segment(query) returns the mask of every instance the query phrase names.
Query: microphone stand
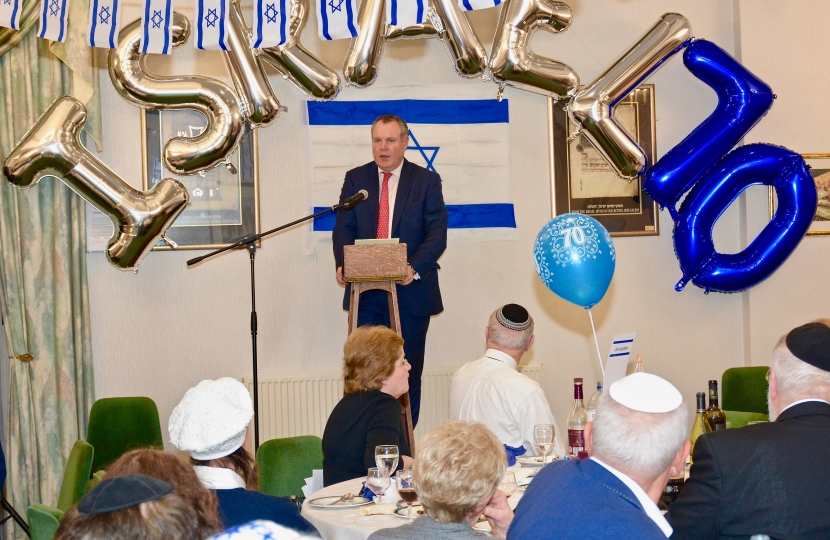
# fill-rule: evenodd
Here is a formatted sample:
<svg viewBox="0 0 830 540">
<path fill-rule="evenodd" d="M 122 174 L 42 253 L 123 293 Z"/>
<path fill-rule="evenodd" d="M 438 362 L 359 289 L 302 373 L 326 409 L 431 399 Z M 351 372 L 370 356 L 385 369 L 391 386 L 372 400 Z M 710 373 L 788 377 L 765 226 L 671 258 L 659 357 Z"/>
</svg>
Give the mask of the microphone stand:
<svg viewBox="0 0 830 540">
<path fill-rule="evenodd" d="M 294 221 L 264 232 L 250 234 L 233 241 L 228 245 L 219 249 L 187 261 L 187 266 L 190 267 L 205 260 L 232 249 L 245 247 L 249 253 L 250 263 L 251 297 L 251 312 L 250 323 L 252 342 L 253 389 L 254 425 L 254 432 L 255 452 L 259 448 L 258 397 L 257 337 L 257 323 L 255 285 L 255 262 L 256 242 L 260 239 L 325 214 L 342 209 L 350 210 L 358 203 L 366 199 L 354 200 L 354 197 L 344 202 Z"/>
</svg>

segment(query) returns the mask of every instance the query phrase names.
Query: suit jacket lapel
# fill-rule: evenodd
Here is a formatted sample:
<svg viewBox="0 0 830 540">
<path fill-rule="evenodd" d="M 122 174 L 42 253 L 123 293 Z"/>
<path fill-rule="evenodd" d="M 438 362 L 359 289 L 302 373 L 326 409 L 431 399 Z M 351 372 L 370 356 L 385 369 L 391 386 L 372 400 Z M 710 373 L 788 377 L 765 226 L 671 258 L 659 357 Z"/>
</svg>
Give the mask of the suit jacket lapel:
<svg viewBox="0 0 830 540">
<path fill-rule="evenodd" d="M 376 229 L 378 220 L 379 208 L 380 189 L 379 185 L 378 168 L 376 164 L 373 162 L 369 164 L 366 180 L 366 188 L 368 193 L 368 197 L 366 203 L 369 209 L 371 223 Z"/>
<path fill-rule="evenodd" d="M 392 231 L 392 237 L 396 237 L 395 233 L 402 216 L 403 209 L 408 199 L 412 184 L 412 165 L 406 160 L 404 160 L 397 191 L 391 231 Z"/>
</svg>

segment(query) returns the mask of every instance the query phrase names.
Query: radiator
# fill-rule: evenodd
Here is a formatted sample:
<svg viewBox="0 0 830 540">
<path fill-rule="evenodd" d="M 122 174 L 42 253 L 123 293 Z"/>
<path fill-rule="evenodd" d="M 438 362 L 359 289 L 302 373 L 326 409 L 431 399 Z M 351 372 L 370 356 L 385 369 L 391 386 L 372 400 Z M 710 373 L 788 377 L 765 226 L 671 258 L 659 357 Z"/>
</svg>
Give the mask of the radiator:
<svg viewBox="0 0 830 540">
<path fill-rule="evenodd" d="M 322 437 L 326 422 L 331 411 L 343 395 L 342 372 L 318 374 L 302 374 L 259 377 L 259 415 L 260 443 L 271 439 L 307 435 L 316 435 Z M 457 367 L 425 369 L 422 376 L 422 401 L 419 423 L 415 431 L 416 441 L 448 419 L 448 407 L 451 376 Z M 531 364 L 518 368 L 523 373 L 543 386 L 543 365 Z M 253 397 L 253 377 L 244 377 L 243 382 Z M 249 432 L 248 448 L 253 448 L 253 428 Z"/>
</svg>

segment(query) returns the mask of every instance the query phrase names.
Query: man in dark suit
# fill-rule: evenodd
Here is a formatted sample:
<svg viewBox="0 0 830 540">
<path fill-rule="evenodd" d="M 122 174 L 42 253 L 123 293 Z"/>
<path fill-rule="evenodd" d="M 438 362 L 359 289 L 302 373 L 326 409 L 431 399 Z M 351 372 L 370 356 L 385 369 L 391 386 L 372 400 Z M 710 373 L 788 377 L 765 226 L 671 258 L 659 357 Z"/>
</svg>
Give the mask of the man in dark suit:
<svg viewBox="0 0 830 540">
<path fill-rule="evenodd" d="M 439 268 L 437 261 L 446 248 L 448 216 L 443 199 L 440 175 L 404 160 L 408 139 L 408 127 L 402 119 L 392 115 L 384 115 L 375 120 L 371 129 L 374 161 L 347 172 L 341 192 L 340 203 L 364 189 L 368 192 L 368 200 L 351 211 L 338 210 L 332 238 L 338 283 L 346 286 L 342 308 L 349 309 L 350 289 L 343 279 L 343 247 L 354 243 L 355 239 L 396 238 L 407 245 L 408 274 L 397 289 L 405 354 L 410 364 L 409 389 L 413 423 L 417 423 L 420 405 L 421 384 L 426 336 L 431 316 L 443 312 L 437 272 Z M 387 295 L 384 291 L 374 290 L 361 294 L 357 325 L 390 325 Z"/>
<path fill-rule="evenodd" d="M 592 457 L 582 460 L 556 461 L 544 467 L 530 484 L 518 505 L 507 536 L 509 540 L 541 540 L 565 538 L 579 538 L 589 540 L 665 540 L 672 531 L 656 504 L 670 476 L 682 473 L 690 443 L 687 439 L 689 413 L 678 390 L 669 382 L 653 374 L 635 373 L 615 382 L 600 398 L 593 423 L 588 423 L 584 432 L 586 449 Z"/>
<path fill-rule="evenodd" d="M 771 422 L 704 434 L 695 443 L 691 473 L 680 496 L 670 507 L 667 517 L 676 532 L 671 538 L 686 539 L 748 538 L 755 534 L 765 534 L 774 539 L 830 539 L 830 513 L 827 498 L 830 487 L 830 326 L 815 321 L 795 329 L 780 339 L 773 351 L 770 362 L 768 398 Z"/>
</svg>

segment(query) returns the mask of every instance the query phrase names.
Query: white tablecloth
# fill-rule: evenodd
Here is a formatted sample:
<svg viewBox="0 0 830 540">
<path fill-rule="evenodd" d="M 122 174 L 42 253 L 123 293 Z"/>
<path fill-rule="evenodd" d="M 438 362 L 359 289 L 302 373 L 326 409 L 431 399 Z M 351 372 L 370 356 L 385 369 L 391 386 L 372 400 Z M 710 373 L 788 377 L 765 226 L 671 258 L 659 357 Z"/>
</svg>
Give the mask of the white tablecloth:
<svg viewBox="0 0 830 540">
<path fill-rule="evenodd" d="M 307 498 L 303 505 L 302 515 L 317 528 L 324 540 L 364 540 L 376 530 L 404 525 L 408 520 L 392 515 L 359 516 L 358 512 L 360 507 L 323 509 L 309 506 L 309 501 L 318 497 L 341 496 L 347 493 L 357 494 L 361 491 L 364 478 L 359 478 L 337 484 L 321 489 Z M 514 472 L 519 481 L 538 469 L 531 469 L 516 467 L 508 469 Z M 524 491 L 519 490 L 509 498 L 510 507 L 515 508 Z"/>
</svg>

